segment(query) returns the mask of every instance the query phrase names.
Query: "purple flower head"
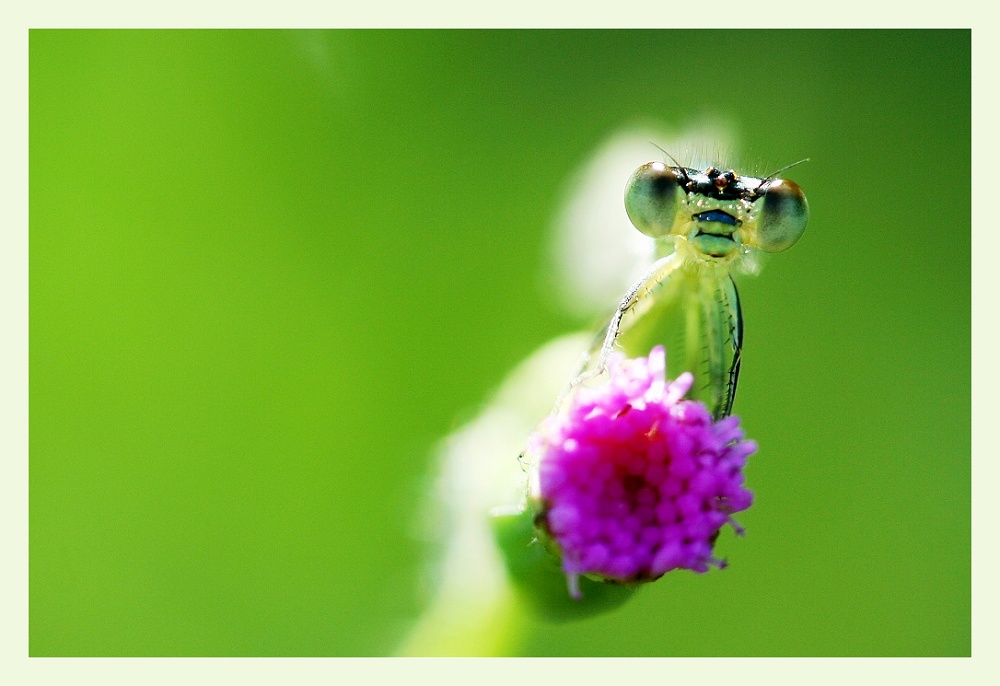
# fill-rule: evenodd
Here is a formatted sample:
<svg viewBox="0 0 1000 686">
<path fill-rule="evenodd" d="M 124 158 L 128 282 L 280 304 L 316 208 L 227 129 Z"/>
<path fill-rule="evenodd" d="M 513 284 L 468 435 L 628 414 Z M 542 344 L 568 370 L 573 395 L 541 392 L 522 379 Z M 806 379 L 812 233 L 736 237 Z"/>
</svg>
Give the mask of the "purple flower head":
<svg viewBox="0 0 1000 686">
<path fill-rule="evenodd" d="M 561 412 L 547 420 L 532 437 L 531 453 L 539 460 L 531 492 L 538 510 L 537 525 L 550 541 L 558 546 L 572 597 L 579 598 L 578 576 L 587 575 L 624 583 L 651 581 L 672 570 L 682 568 L 705 573 L 711 565 L 722 567 L 724 562 L 713 557 L 713 546 L 722 526 L 729 523 L 742 533 L 730 514 L 749 508 L 753 495 L 743 487 L 743 466 L 757 444 L 744 438 L 737 416 L 714 421 L 703 403 L 683 399 L 694 379 L 688 372 L 669 383 L 665 381 L 665 350 L 657 345 L 647 358 L 626 359 L 619 354 L 609 365 L 609 382 L 597 387 L 578 386 Z"/>
</svg>

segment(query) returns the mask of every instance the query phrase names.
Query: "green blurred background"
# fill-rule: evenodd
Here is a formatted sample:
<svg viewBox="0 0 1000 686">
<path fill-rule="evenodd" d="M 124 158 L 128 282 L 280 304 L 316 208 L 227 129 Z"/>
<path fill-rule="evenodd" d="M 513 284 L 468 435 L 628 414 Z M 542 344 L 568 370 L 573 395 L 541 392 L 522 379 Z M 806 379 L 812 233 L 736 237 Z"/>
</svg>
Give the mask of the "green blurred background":
<svg viewBox="0 0 1000 686">
<path fill-rule="evenodd" d="M 706 575 L 679 573 L 650 586 L 617 613 L 570 625 L 536 624 L 524 644 L 525 655 L 968 655 L 970 651 L 970 33 L 966 31 L 34 31 L 30 33 L 30 649 L 34 656 L 104 655 L 339 656 L 390 654 L 426 602 L 420 579 L 427 551 L 414 537 L 416 514 L 433 465 L 433 443 L 472 415 L 508 370 L 545 340 L 586 324 L 559 311 L 543 287 L 550 227 L 572 174 L 608 135 L 639 120 L 677 128 L 720 116 L 751 149 L 780 164 L 811 157 L 791 175 L 808 192 L 813 218 L 801 243 L 741 283 L 747 337 L 737 412 L 762 448 L 747 470 L 756 505 L 740 518 L 749 535 L 724 546 L 732 566 Z"/>
</svg>

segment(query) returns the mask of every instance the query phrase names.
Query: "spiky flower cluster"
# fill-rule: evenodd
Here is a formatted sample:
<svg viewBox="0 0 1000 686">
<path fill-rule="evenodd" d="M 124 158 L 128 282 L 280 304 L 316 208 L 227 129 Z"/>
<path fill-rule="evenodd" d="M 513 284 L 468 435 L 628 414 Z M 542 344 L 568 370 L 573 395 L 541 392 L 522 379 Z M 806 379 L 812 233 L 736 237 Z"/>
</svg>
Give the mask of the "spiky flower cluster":
<svg viewBox="0 0 1000 686">
<path fill-rule="evenodd" d="M 743 533 L 730 516 L 751 506 L 752 493 L 744 488 L 742 468 L 757 444 L 744 438 L 737 416 L 715 421 L 702 403 L 683 399 L 694 379 L 687 372 L 669 384 L 665 378 L 665 351 L 658 345 L 647 358 L 625 359 L 622 355 L 610 361 L 608 383 L 595 387 L 578 386 L 562 411 L 545 422 L 533 437 L 530 452 L 537 458 L 538 470 L 532 488 L 539 529 L 559 548 L 572 597 L 580 597 L 578 577 L 583 574 L 625 583 L 651 581 L 679 567 L 702 573 L 725 563 L 713 557 L 713 546 L 722 526 L 729 523 Z"/>
</svg>

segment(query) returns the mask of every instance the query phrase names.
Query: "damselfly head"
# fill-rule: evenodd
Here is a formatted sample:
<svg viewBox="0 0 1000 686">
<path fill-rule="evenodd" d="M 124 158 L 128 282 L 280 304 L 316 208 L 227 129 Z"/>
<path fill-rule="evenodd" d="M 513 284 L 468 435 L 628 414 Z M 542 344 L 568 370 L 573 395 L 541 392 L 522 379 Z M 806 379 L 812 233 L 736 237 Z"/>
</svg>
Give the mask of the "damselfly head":
<svg viewBox="0 0 1000 686">
<path fill-rule="evenodd" d="M 808 204 L 800 187 L 793 182 L 772 176 L 761 178 L 740 175 L 732 169 L 722 170 L 710 167 L 704 171 L 660 162 L 648 162 L 632 173 L 625 190 L 625 207 L 631 222 L 642 233 L 657 239 L 683 236 L 699 258 L 711 260 L 739 255 L 748 248 L 757 248 L 766 252 L 781 252 L 791 247 L 804 232 L 808 218 Z"/>
</svg>

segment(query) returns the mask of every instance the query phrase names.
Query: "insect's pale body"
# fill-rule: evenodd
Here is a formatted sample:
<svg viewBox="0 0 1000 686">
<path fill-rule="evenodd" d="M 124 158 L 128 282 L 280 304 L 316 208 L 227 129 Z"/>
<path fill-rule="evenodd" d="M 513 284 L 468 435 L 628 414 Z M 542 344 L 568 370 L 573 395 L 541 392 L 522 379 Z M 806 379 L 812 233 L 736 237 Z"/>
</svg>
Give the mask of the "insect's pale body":
<svg viewBox="0 0 1000 686">
<path fill-rule="evenodd" d="M 742 358 L 743 324 L 738 291 L 730 273 L 758 250 L 778 253 L 791 247 L 805 230 L 809 210 L 804 194 L 795 183 L 774 177 L 760 178 L 740 176 L 732 170 L 699 170 L 651 161 L 636 170 L 626 186 L 625 203 L 629 218 L 639 231 L 657 240 L 656 261 L 625 295 L 588 358 L 586 370 L 572 383 L 573 387 L 603 373 L 614 350 L 623 350 L 629 357 L 646 356 L 654 345 L 664 345 L 667 349 L 668 375 L 672 378 L 687 370 L 695 375 L 694 397 L 706 403 L 717 418 L 731 413 Z"/>
</svg>

